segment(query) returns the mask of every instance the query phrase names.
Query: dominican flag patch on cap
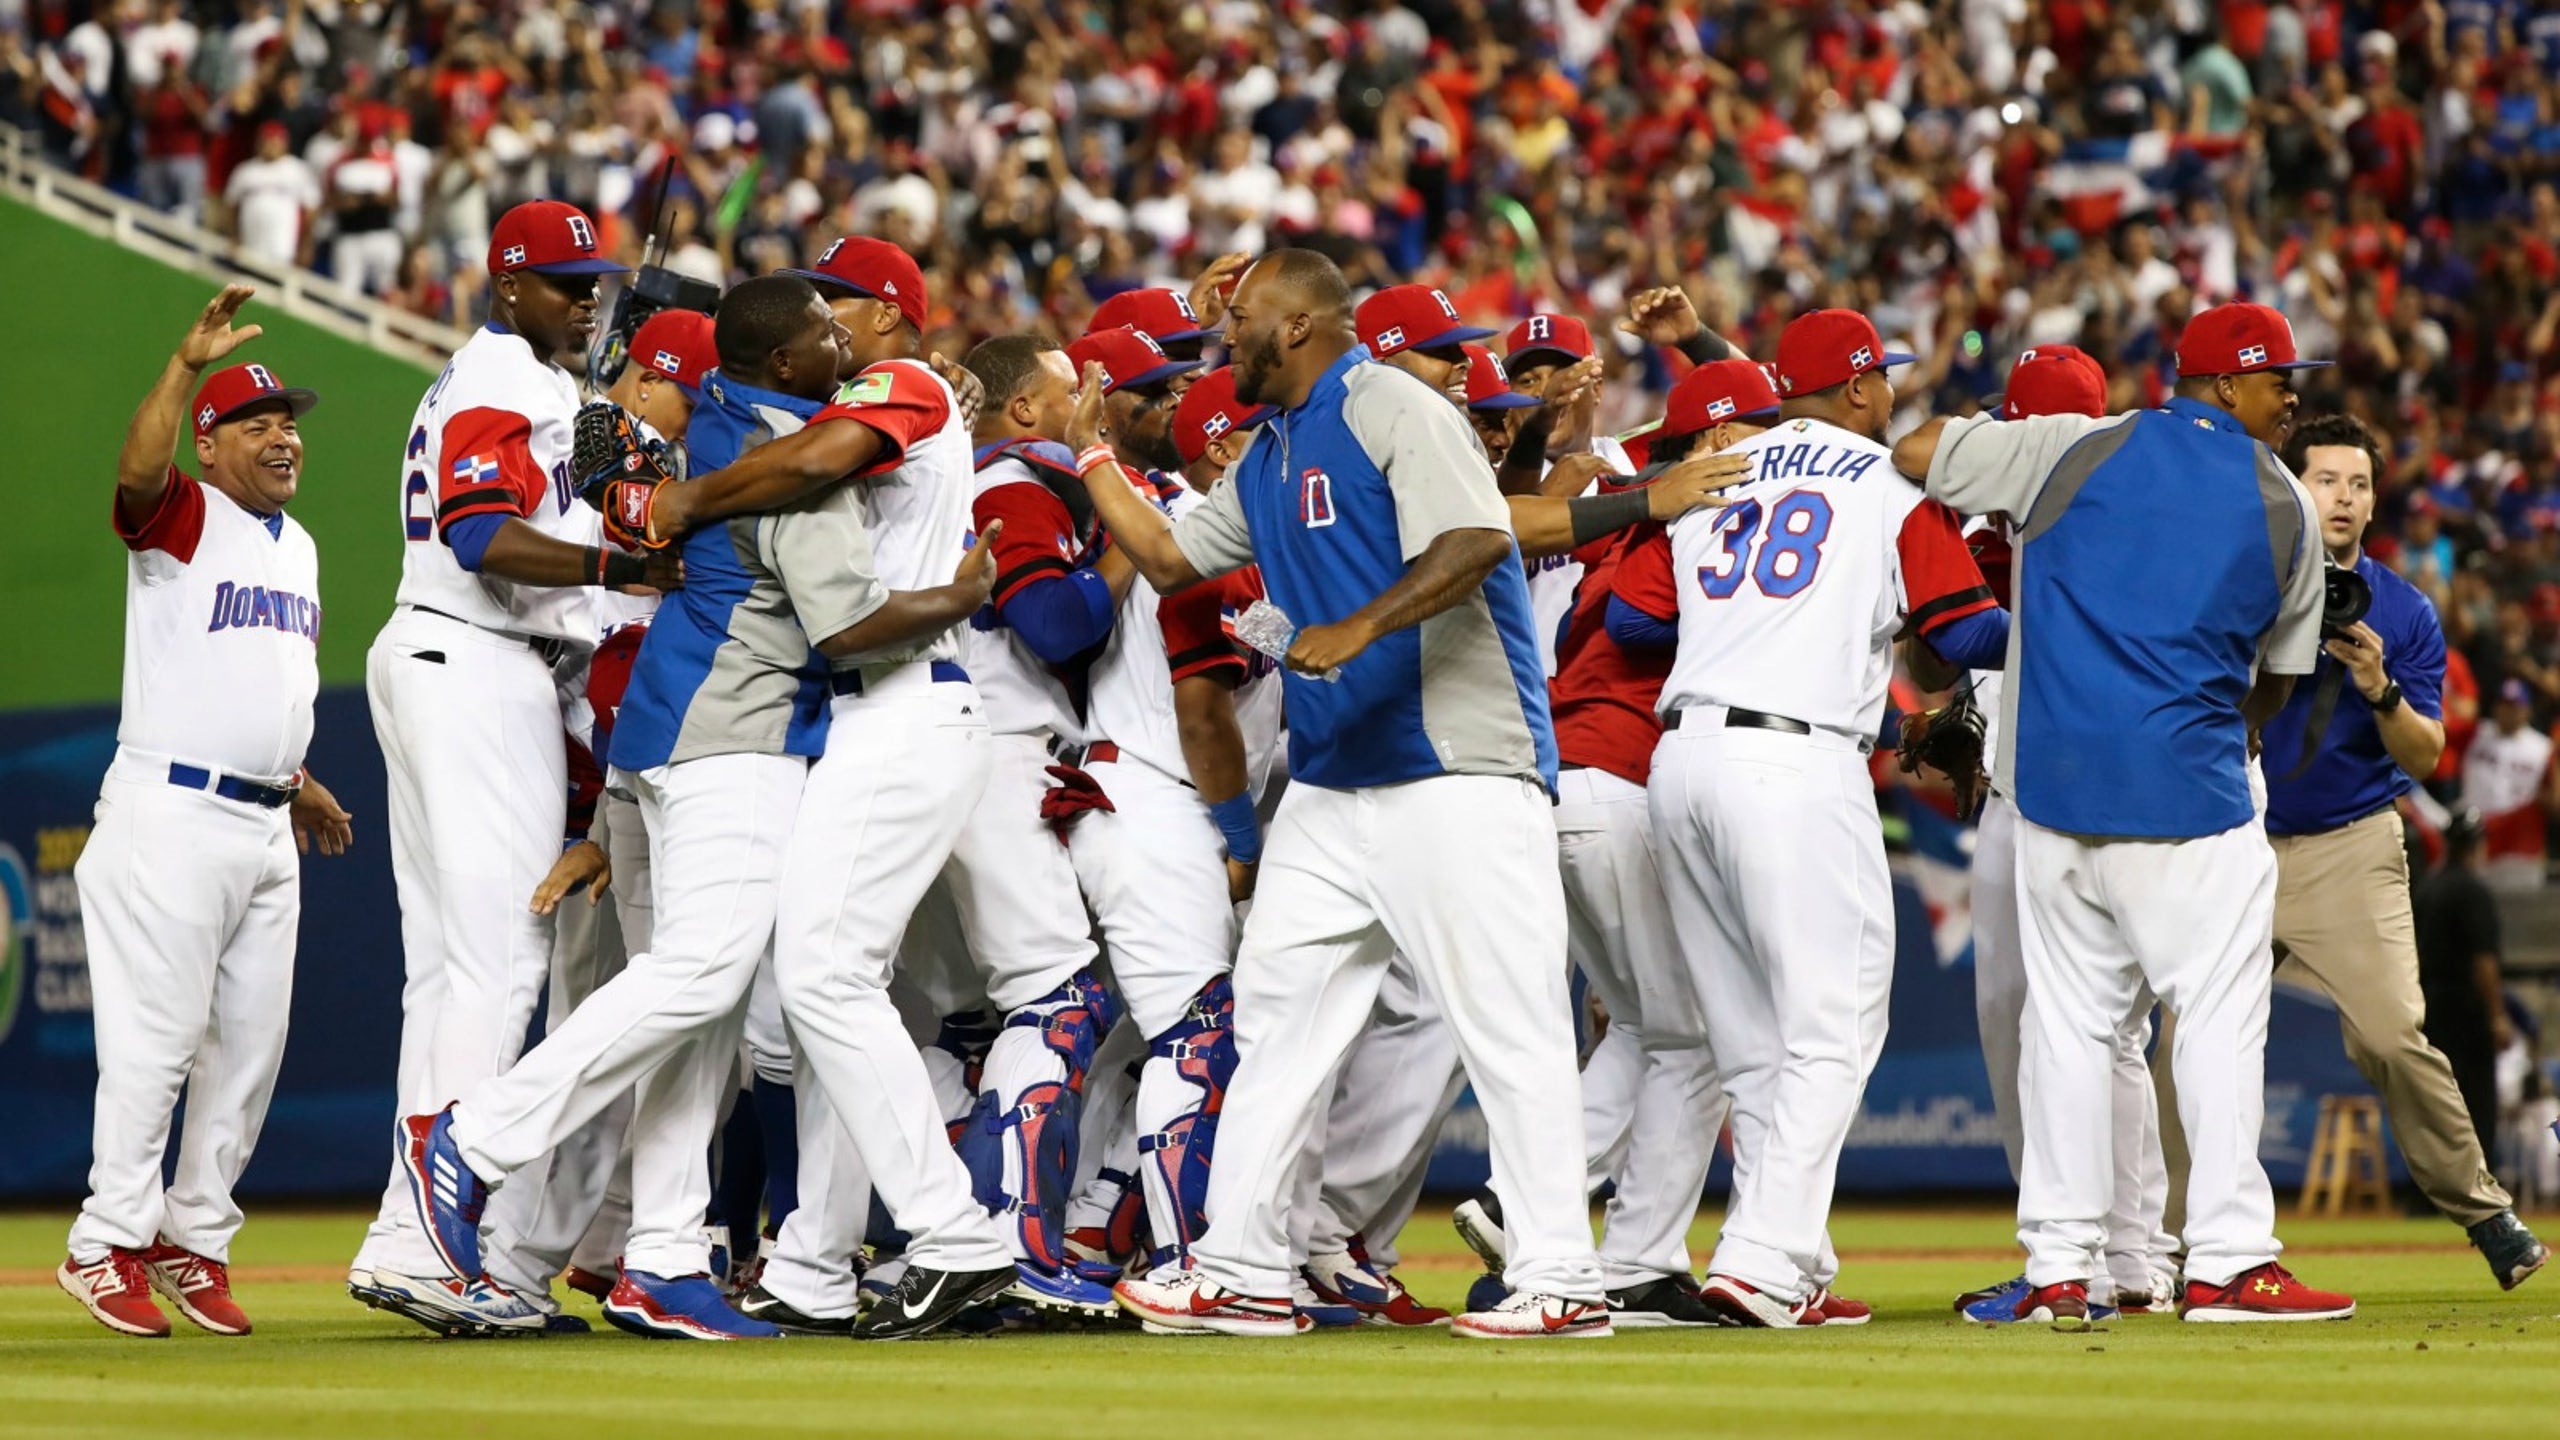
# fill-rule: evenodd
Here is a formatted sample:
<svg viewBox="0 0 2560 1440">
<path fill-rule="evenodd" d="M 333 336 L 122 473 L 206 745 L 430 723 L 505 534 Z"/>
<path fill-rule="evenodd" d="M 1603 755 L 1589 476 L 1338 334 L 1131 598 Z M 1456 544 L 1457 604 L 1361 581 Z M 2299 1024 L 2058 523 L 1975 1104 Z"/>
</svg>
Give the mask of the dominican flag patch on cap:
<svg viewBox="0 0 2560 1440">
<path fill-rule="evenodd" d="M 525 262 L 527 253 L 524 246 L 519 245 L 507 247 L 502 253 L 502 263 L 509 266 L 521 265 Z"/>
<path fill-rule="evenodd" d="M 1735 403 L 1731 398 L 1721 397 L 1710 402 L 1707 408 L 1708 417 L 1712 421 L 1722 421 L 1735 413 L 1736 407 Z"/>
<path fill-rule="evenodd" d="M 2261 345 L 2243 347 L 2238 352 L 2237 358 L 2243 366 L 2252 366 L 2264 364 L 2268 357 L 2267 347 Z"/>
</svg>

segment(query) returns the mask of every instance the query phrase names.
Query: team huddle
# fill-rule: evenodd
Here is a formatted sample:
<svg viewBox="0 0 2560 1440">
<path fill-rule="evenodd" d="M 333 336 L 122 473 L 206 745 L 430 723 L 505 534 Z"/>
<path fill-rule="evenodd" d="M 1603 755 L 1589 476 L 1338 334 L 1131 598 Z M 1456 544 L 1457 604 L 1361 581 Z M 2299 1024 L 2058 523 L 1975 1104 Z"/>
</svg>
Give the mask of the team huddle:
<svg viewBox="0 0 2560 1440">
<path fill-rule="evenodd" d="M 2284 1270 L 2257 1147 L 2277 901 L 2256 737 L 2322 655 L 2326 568 L 2319 505 L 2281 460 L 2299 357 L 2280 313 L 2227 304 L 2189 322 L 2166 406 L 2109 416 L 2104 375 L 2069 346 L 2026 352 L 1986 413 L 1889 438 L 1897 355 L 1852 311 L 1798 317 L 1765 366 L 1735 353 L 1673 288 L 1636 296 L 1620 328 L 1688 359 L 1660 421 L 1620 440 L 1591 433 L 1604 364 L 1582 319 L 1540 313 L 1495 340 L 1427 285 L 1354 296 L 1332 262 L 1306 250 L 1221 259 L 1191 289 L 1115 296 L 1074 343 L 999 336 L 952 364 L 925 356 L 926 278 L 902 249 L 864 236 L 640 326 L 609 391 L 581 397 L 606 258 L 584 213 L 541 200 L 508 212 L 490 243 L 491 317 L 427 391 L 401 447 L 401 584 L 367 663 L 406 956 L 393 1161 L 349 1293 L 449 1337 L 577 1332 L 553 1285 L 588 1290 L 620 1329 L 693 1340 L 1101 1325 L 1267 1337 L 1366 1323 L 1493 1339 L 1604 1337 L 1620 1326 L 1854 1327 L 1827 1230 L 1837 1166 L 1886 1034 L 1895 916 L 1870 767 L 1896 662 L 1961 698 L 1908 724 L 1902 752 L 1986 793 L 1977 870 L 1985 1049 L 2019 1181 L 2024 1275 L 1956 1301 L 1980 1321 L 2337 1319 L 2355 1307 Z M 299 900 L 294 839 L 343 850 L 351 819 L 301 767 L 316 692 L 317 560 L 288 517 L 311 394 L 250 363 L 197 376 L 248 339 L 238 286 L 208 305 L 133 421 L 115 516 L 131 554 L 124 728 L 80 871 L 102 1071 L 91 1185 L 59 1281 L 110 1329 L 167 1335 L 155 1292 L 209 1331 L 247 1333 L 227 1275 L 234 1202 L 280 1062 Z M 1484 1112 L 1493 1177 L 1455 1220 L 1489 1270 L 1456 1316 L 1410 1295 L 1394 1273 L 1438 1128 L 1467 1084 Z M 2185 1226 L 2172 1235 L 2147 1045 L 2155 1002 L 2172 1013 Z M 1702 1278 L 1685 1244 L 1719 1136 L 1730 1131 L 1733 1194 Z M 2175 546 L 2127 545 L 2151 511 L 2181 517 Z M 159 1173 L 180 1088 L 188 1116 L 172 1181 Z M 201 482 L 168 463 L 190 421 Z"/>
</svg>

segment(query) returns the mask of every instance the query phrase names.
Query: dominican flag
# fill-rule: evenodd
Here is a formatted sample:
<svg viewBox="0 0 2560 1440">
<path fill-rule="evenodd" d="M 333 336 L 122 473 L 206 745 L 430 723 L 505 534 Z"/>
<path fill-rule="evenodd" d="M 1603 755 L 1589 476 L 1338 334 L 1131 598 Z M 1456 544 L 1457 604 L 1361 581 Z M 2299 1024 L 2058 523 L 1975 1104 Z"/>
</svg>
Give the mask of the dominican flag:
<svg viewBox="0 0 2560 1440">
<path fill-rule="evenodd" d="M 474 455 L 457 460 L 453 466 L 453 477 L 456 482 L 465 485 L 496 482 L 500 476 L 500 468 L 495 456 L 480 456 Z"/>
<path fill-rule="evenodd" d="M 2261 345 L 2245 347 L 2239 350 L 2237 357 L 2243 367 L 2261 365 L 2266 362 L 2268 355 L 2266 347 Z"/>
</svg>

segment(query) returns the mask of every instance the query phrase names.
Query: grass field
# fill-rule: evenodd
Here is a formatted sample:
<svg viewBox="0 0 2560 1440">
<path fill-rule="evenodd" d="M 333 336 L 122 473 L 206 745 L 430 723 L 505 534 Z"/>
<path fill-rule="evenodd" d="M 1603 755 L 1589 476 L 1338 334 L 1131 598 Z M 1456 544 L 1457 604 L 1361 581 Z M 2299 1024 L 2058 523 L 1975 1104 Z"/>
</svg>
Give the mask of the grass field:
<svg viewBox="0 0 2560 1440">
<path fill-rule="evenodd" d="M 607 1330 L 585 1339 L 450 1343 L 354 1304 L 338 1280 L 363 1224 L 351 1214 L 254 1215 L 236 1250 L 235 1291 L 260 1328 L 248 1340 L 219 1340 L 180 1323 L 171 1341 L 139 1343 L 108 1335 L 51 1285 L 67 1215 L 0 1214 L 0 1436 L 856 1434 L 1055 1437 L 1204 1434 L 1230 1436 L 2016 1434 L 2115 1430 L 2149 1436 L 2540 1436 L 2560 1427 L 2560 1272 L 2502 1296 L 2457 1230 L 2441 1220 L 2287 1221 L 2288 1259 L 2312 1283 L 2351 1290 L 2362 1308 L 2349 1323 L 2259 1327 L 2190 1326 L 2163 1319 L 2124 1321 L 2084 1335 L 1964 1326 L 1946 1298 L 2015 1269 L 2001 1213 L 1865 1210 L 1839 1218 L 1844 1290 L 1877 1306 L 1874 1325 L 1836 1332 L 1631 1332 L 1605 1342 L 1501 1346 L 1460 1343 L 1441 1333 L 1331 1332 L 1286 1342 L 1101 1335 L 939 1339 L 902 1346 L 808 1339 L 735 1347 L 642 1342 Z M 1405 1275 L 1427 1299 L 1455 1305 L 1474 1271 L 1439 1215 L 1416 1220 Z"/>
</svg>

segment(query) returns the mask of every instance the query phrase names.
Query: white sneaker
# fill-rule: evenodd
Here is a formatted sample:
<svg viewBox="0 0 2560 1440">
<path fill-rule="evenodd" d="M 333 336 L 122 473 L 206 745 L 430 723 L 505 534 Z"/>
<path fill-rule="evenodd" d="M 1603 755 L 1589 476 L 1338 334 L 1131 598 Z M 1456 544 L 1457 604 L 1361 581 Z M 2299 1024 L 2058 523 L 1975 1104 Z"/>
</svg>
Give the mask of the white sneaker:
<svg viewBox="0 0 2560 1440">
<path fill-rule="evenodd" d="M 1701 1287 L 1700 1298 L 1709 1308 L 1719 1311 L 1735 1324 L 1751 1328 L 1795 1329 L 1822 1326 L 1828 1319 L 1815 1294 L 1794 1303 L 1762 1291 L 1741 1279 L 1712 1273 Z"/>
<path fill-rule="evenodd" d="M 1164 1281 L 1125 1279 L 1113 1288 L 1118 1304 L 1140 1320 L 1142 1329 L 1151 1334 L 1213 1333 L 1255 1338 L 1292 1337 L 1302 1332 L 1295 1307 L 1289 1296 L 1263 1297 L 1243 1295 L 1206 1280 L 1196 1271 L 1188 1271 Z"/>
<path fill-rule="evenodd" d="M 1494 1309 L 1457 1315 L 1451 1320 L 1451 1333 L 1466 1338 L 1500 1340 L 1586 1338 L 1608 1338 L 1615 1333 L 1606 1301 L 1581 1300 L 1534 1292 L 1522 1292 L 1511 1295 Z"/>
<path fill-rule="evenodd" d="M 1507 1265 L 1507 1246 L 1502 1222 L 1494 1207 L 1480 1194 L 1461 1202 L 1452 1212 L 1452 1224 L 1459 1237 L 1482 1262 L 1490 1273 L 1501 1274 Z"/>
<path fill-rule="evenodd" d="M 541 1335 L 548 1325 L 545 1313 L 526 1299 L 483 1277 L 468 1283 L 445 1276 L 423 1279 L 376 1268 L 362 1288 L 350 1280 L 350 1291 L 366 1304 L 404 1316 L 448 1338 Z"/>
</svg>

